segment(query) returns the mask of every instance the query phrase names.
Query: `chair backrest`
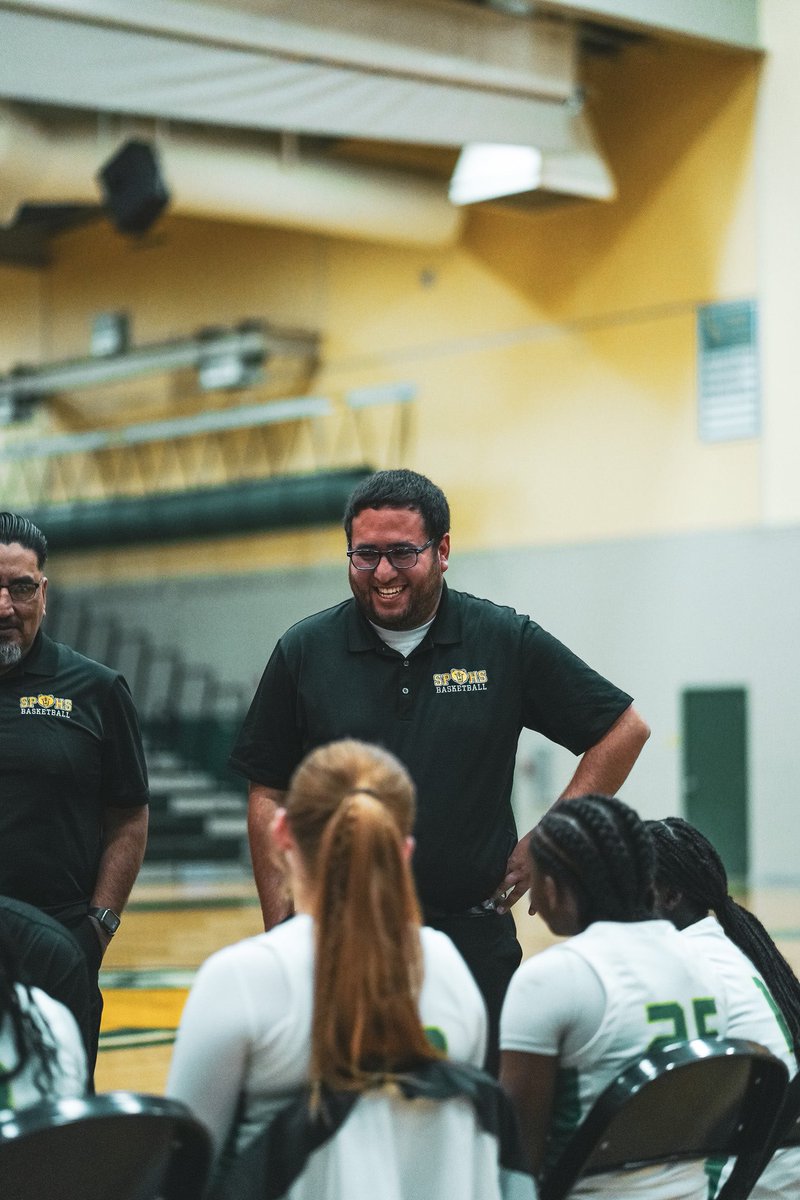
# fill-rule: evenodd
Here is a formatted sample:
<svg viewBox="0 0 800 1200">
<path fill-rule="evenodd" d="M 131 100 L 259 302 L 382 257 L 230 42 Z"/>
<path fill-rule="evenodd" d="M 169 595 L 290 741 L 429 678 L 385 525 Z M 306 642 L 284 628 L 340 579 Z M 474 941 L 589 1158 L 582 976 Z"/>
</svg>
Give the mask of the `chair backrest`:
<svg viewBox="0 0 800 1200">
<path fill-rule="evenodd" d="M 772 1145 L 773 1150 L 781 1148 L 800 1147 L 800 1072 L 798 1072 L 789 1083 L 774 1133 Z"/>
<path fill-rule="evenodd" d="M 765 1146 L 786 1092 L 787 1072 L 784 1064 L 758 1044 L 738 1039 L 698 1039 L 657 1049 L 626 1065 L 601 1095 L 540 1182 L 540 1200 L 563 1200 L 580 1177 L 666 1163 L 735 1156 L 737 1161 L 725 1187 L 725 1200 L 744 1200 L 757 1177 Z"/>
<path fill-rule="evenodd" d="M 114 1092 L 79 1098 L 64 1098 L 48 1101 L 14 1113 L 6 1113 L 0 1121 L 0 1196 L 5 1200 L 200 1200 L 209 1175 L 210 1139 L 205 1129 L 181 1102 L 129 1092 Z"/>
<path fill-rule="evenodd" d="M 767 1195 L 783 1195 L 788 1172 L 790 1179 L 795 1180 L 795 1172 L 800 1170 L 800 1071 L 793 1078 L 786 1089 L 781 1107 L 769 1138 L 765 1141 L 757 1176 L 757 1181 L 767 1169 L 778 1171 L 778 1180 L 773 1176 L 764 1180 Z M 780 1167 L 775 1159 L 776 1152 L 785 1150 L 793 1151 L 788 1159 L 784 1157 Z M 724 1186 L 718 1194 L 723 1200 L 731 1200 Z M 800 1178 L 796 1178 L 796 1190 L 800 1196 Z"/>
<path fill-rule="evenodd" d="M 473 1067 L 442 1060 L 419 1066 L 389 1083 L 360 1093 L 320 1089 L 313 1102 L 309 1087 L 299 1088 L 218 1180 L 210 1200 L 370 1200 L 379 1195 L 382 1200 L 438 1200 L 455 1195 L 461 1200 L 536 1200 L 536 1184 L 523 1165 L 513 1110 L 496 1080 Z"/>
</svg>

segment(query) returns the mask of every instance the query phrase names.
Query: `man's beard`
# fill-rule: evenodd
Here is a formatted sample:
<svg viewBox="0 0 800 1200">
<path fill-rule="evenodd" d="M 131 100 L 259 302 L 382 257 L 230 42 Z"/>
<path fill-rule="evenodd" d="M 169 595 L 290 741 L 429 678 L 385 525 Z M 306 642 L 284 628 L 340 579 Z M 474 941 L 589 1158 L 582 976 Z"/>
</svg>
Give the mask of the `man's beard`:
<svg viewBox="0 0 800 1200">
<path fill-rule="evenodd" d="M 367 579 L 363 584 L 356 571 L 352 568 L 349 576 L 351 588 L 357 603 L 367 619 L 381 628 L 397 631 L 405 631 L 418 628 L 432 618 L 440 602 L 442 590 L 442 572 L 435 567 L 429 571 L 423 580 L 418 581 L 410 594 L 407 606 L 403 611 L 393 615 L 383 612 L 377 607 L 371 592 L 371 578 Z"/>
<path fill-rule="evenodd" d="M 22 655 L 22 650 L 20 644 L 14 641 L 7 641 L 0 639 L 0 666 L 6 667 L 10 667 L 14 666 L 21 661 Z"/>
</svg>

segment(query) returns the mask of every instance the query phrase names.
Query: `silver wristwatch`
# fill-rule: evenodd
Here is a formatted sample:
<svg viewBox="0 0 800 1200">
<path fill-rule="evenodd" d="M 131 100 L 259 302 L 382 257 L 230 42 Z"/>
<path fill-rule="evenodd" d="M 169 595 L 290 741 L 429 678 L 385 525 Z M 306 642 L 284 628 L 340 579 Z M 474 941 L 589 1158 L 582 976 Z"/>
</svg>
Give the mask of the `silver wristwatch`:
<svg viewBox="0 0 800 1200">
<path fill-rule="evenodd" d="M 109 937 L 113 937 L 120 925 L 121 919 L 119 915 L 111 909 L 106 907 L 90 907 L 88 910 L 88 915 L 94 918 L 100 925 Z"/>
</svg>

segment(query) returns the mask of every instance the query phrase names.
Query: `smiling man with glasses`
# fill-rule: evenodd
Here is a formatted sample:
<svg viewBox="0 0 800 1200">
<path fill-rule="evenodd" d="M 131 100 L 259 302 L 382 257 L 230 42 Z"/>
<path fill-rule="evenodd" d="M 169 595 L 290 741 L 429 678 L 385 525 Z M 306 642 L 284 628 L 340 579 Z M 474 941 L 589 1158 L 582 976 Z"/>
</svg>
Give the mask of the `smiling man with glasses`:
<svg viewBox="0 0 800 1200">
<path fill-rule="evenodd" d="M 43 570 L 47 556 L 46 537 L 31 521 L 14 513 L 0 512 L 0 865 L 0 894 L 43 910 L 69 929 L 83 951 L 89 969 L 91 1022 L 87 1044 L 90 1073 L 93 1069 L 103 1003 L 96 983 L 103 954 L 120 923 L 120 917 L 143 858 L 148 824 L 148 791 L 146 767 L 136 712 L 125 680 L 118 673 L 49 638 L 43 631 L 48 582 Z"/>
<path fill-rule="evenodd" d="M 523 727 L 538 731 L 582 757 L 563 795 L 618 792 L 649 733 L 627 694 L 604 679 L 527 616 L 445 586 L 450 552 L 450 513 L 445 494 L 427 478 L 409 470 L 381 471 L 365 479 L 350 496 L 344 516 L 351 600 L 302 621 L 283 635 L 271 656 L 229 762 L 250 781 L 249 831 L 253 866 L 267 929 L 286 916 L 287 905 L 268 830 L 296 765 L 310 749 L 338 738 L 355 737 L 390 748 L 409 768 L 418 793 L 414 871 L 426 923 L 448 933 L 467 961 L 485 998 L 490 1020 L 490 1068 L 495 1066 L 497 1024 L 506 986 L 522 955 L 509 909 L 530 887 L 526 834 L 519 842 L 510 803 L 518 738 Z"/>
</svg>

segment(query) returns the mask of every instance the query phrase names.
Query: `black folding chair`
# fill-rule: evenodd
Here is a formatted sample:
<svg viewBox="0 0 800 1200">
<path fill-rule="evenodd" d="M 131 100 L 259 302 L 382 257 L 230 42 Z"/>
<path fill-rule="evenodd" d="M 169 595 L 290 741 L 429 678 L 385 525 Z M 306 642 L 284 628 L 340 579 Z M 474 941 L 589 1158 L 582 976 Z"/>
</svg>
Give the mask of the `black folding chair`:
<svg viewBox="0 0 800 1200">
<path fill-rule="evenodd" d="M 800 1149 L 800 1072 L 793 1077 L 786 1090 L 781 1108 L 769 1139 L 765 1145 L 758 1177 L 766 1170 L 776 1152 L 785 1149 Z M 798 1195 L 800 1195 L 800 1178 L 798 1178 Z"/>
<path fill-rule="evenodd" d="M 772 1150 L 800 1146 L 800 1072 L 793 1077 L 788 1086 L 772 1140 Z"/>
<path fill-rule="evenodd" d="M 784 1064 L 759 1044 L 737 1039 L 698 1039 L 657 1049 L 626 1065 L 601 1095 L 540 1182 L 540 1200 L 563 1200 L 580 1177 L 715 1157 L 735 1157 L 735 1166 L 716 1200 L 746 1200 L 763 1164 L 763 1155 L 786 1091 L 788 1073 Z"/>
<path fill-rule="evenodd" d="M 395 1077 L 391 1084 L 374 1086 L 364 1093 L 322 1087 L 317 1094 L 308 1084 L 292 1090 L 281 1107 L 226 1169 L 219 1171 L 209 1200 L 284 1200 L 288 1194 L 308 1200 L 325 1200 L 327 1178 L 345 1181 L 361 1196 L 369 1192 L 379 1199 L 385 1191 L 410 1197 L 429 1196 L 433 1188 L 438 1200 L 450 1200 L 452 1180 L 448 1173 L 455 1157 L 483 1167 L 472 1172 L 472 1187 L 463 1180 L 457 1200 L 485 1200 L 488 1195 L 510 1200 L 536 1200 L 536 1186 L 524 1162 L 515 1115 L 509 1099 L 495 1079 L 472 1065 L 443 1060 L 422 1063 Z M 433 1133 L 440 1152 L 431 1153 L 432 1172 L 423 1172 L 424 1184 L 413 1153 L 394 1155 L 400 1145 L 415 1147 L 421 1119 Z M 360 1106 L 379 1105 L 379 1118 L 365 1138 L 363 1126 L 341 1158 L 336 1152 L 340 1139 L 347 1139 Z M 439 1125 L 447 1108 L 458 1110 L 457 1133 L 448 1139 L 443 1130 L 453 1131 L 453 1124 Z"/>
<path fill-rule="evenodd" d="M 210 1162 L 210 1140 L 206 1129 L 181 1102 L 160 1097 L 120 1091 L 79 1098 L 60 1098 L 0 1117 L 0 1197 L 4 1200 L 200 1200 L 207 1181 Z"/>
</svg>

